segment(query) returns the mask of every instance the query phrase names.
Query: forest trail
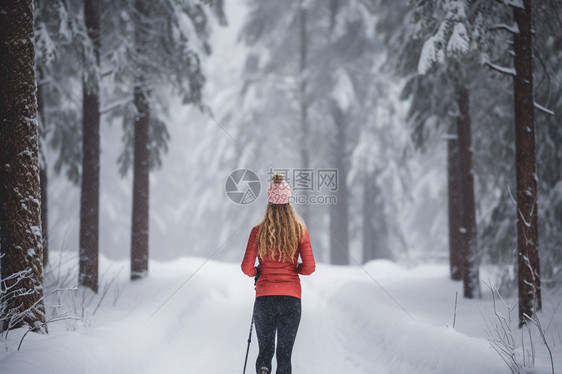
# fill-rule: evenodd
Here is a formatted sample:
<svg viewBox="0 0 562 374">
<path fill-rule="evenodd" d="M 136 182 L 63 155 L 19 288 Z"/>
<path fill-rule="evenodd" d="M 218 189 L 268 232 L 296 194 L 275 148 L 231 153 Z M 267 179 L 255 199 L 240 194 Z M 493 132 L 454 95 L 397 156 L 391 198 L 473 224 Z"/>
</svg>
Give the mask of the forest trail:
<svg viewBox="0 0 562 374">
<path fill-rule="evenodd" d="M 49 336 L 32 335 L 27 337 L 21 351 L 0 354 L 0 373 L 147 373 L 237 374 L 242 372 L 254 298 L 253 279 L 242 275 L 239 264 L 208 261 L 197 271 L 205 259 L 184 258 L 168 263 L 150 262 L 150 276 L 139 281 L 129 282 L 126 275 L 120 275 L 118 282 L 119 294 L 115 307 L 106 299 L 98 312 L 82 322 L 69 321 L 53 324 Z M 446 325 L 452 321 L 454 294 L 462 285 L 448 280 L 447 265 L 425 266 L 408 269 L 386 261 L 375 261 L 361 267 L 341 267 L 319 264 L 315 273 L 308 277 L 301 277 L 303 314 L 293 354 L 293 372 L 327 374 L 394 374 L 509 373 L 507 367 L 483 337 L 484 322 L 477 308 L 486 309 L 481 302 L 460 300 L 456 330 Z M 246 373 L 252 374 L 257 353 L 257 340 L 254 330 Z M 19 342 L 20 330 L 15 331 L 9 343 Z M 382 288 L 389 293 L 411 314 L 412 319 Z M 109 263 L 118 267 L 127 265 L 103 259 L 105 266 Z M 375 278 L 380 285 L 376 284 L 368 274 Z"/>
</svg>

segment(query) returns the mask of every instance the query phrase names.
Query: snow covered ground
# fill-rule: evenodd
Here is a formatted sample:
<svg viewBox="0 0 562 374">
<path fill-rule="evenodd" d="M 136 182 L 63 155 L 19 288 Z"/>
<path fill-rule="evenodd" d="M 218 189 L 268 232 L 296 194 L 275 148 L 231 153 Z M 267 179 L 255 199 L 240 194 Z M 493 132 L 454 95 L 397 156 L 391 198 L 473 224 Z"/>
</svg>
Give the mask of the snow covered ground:
<svg viewBox="0 0 562 374">
<path fill-rule="evenodd" d="M 149 277 L 132 283 L 128 279 L 129 263 L 112 261 L 104 257 L 101 261 L 102 282 L 99 294 L 90 301 L 91 294 L 82 290 L 60 292 L 49 299 L 49 305 L 62 304 L 58 312 L 83 318 L 50 323 L 48 335 L 28 334 L 18 352 L 17 348 L 25 329 L 10 332 L 0 355 L 0 373 L 181 373 L 218 374 L 242 372 L 253 303 L 253 280 L 242 274 L 238 263 L 215 262 L 200 258 L 184 258 L 165 263 L 151 262 Z M 293 355 L 293 372 L 314 374 L 431 373 L 510 373 L 509 369 L 486 340 L 485 321 L 492 317 L 491 293 L 485 287 L 483 299 L 475 301 L 464 300 L 459 296 L 455 328 L 452 328 L 455 292 L 462 294 L 462 284 L 448 280 L 448 267 L 444 265 L 426 265 L 409 268 L 386 261 L 374 261 L 363 267 L 341 267 L 319 264 L 311 277 L 301 277 L 303 289 L 303 316 Z M 562 300 L 561 295 L 546 293 L 541 321 L 548 328 L 547 339 L 553 351 L 556 370 L 562 369 L 562 343 L 559 328 L 562 324 L 562 313 L 555 311 Z M 536 352 L 536 373 L 551 373 L 547 352 L 535 330 L 533 336 Z M 65 254 L 61 270 L 51 271 L 48 281 L 60 280 L 73 281 L 74 273 L 67 273 L 76 259 Z M 257 353 L 257 341 L 254 332 L 247 373 L 251 373 Z M 102 299 L 104 288 L 114 277 L 119 274 Z M 381 286 L 408 312 L 410 316 L 383 290 Z M 516 340 L 520 342 L 521 336 L 518 330 Z"/>
</svg>

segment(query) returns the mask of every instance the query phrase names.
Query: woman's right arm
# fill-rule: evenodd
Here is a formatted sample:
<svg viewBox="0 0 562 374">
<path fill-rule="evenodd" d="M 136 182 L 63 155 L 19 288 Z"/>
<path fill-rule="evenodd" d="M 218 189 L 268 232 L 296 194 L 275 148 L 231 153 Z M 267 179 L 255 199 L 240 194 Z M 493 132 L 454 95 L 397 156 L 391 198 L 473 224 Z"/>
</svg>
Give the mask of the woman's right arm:
<svg viewBox="0 0 562 374">
<path fill-rule="evenodd" d="M 243 273 L 251 277 L 256 276 L 257 272 L 255 266 L 255 262 L 257 255 L 258 250 L 257 245 L 257 241 L 258 227 L 254 227 L 251 231 L 246 250 L 241 266 Z"/>
<path fill-rule="evenodd" d="M 302 260 L 302 264 L 299 264 L 298 269 L 297 267 L 297 272 L 302 275 L 309 275 L 315 271 L 315 262 L 311 246 L 309 235 L 306 229 L 300 244 L 299 243 L 300 256 Z"/>
</svg>

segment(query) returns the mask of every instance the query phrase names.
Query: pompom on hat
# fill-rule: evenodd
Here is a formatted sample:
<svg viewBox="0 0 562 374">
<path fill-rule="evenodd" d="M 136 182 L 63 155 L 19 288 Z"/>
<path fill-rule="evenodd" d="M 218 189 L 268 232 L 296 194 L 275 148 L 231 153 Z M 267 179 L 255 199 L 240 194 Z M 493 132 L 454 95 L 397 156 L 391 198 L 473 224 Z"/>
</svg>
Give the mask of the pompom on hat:
<svg viewBox="0 0 562 374">
<path fill-rule="evenodd" d="M 269 203 L 274 204 L 288 204 L 291 196 L 291 191 L 288 183 L 283 180 L 283 175 L 279 174 L 275 174 L 272 176 L 272 180 L 267 191 L 267 199 Z"/>
</svg>

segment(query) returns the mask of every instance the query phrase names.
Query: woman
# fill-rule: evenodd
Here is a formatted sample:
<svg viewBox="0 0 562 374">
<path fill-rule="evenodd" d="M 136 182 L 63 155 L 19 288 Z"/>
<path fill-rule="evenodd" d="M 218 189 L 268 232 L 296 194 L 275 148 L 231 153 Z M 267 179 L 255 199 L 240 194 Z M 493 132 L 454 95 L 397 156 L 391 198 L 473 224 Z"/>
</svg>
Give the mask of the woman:
<svg viewBox="0 0 562 374">
<path fill-rule="evenodd" d="M 256 373 L 267 374 L 271 372 L 272 359 L 275 351 L 277 360 L 277 374 L 291 374 L 291 355 L 301 316 L 301 290 L 299 274 L 309 276 L 315 269 L 315 263 L 307 230 L 303 222 L 289 203 L 291 194 L 289 186 L 280 174 L 274 174 L 267 192 L 268 203 L 263 221 L 252 229 L 242 264 L 242 271 L 251 278 L 260 273 L 256 286 L 256 298 L 254 308 L 254 319 L 259 347 L 259 352 L 256 364 Z M 259 260 L 259 268 L 254 267 L 257 256 Z M 277 333 L 277 349 L 275 350 L 275 337 Z M 299 254 L 303 263 L 297 263 Z"/>
</svg>

